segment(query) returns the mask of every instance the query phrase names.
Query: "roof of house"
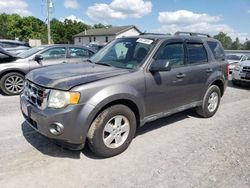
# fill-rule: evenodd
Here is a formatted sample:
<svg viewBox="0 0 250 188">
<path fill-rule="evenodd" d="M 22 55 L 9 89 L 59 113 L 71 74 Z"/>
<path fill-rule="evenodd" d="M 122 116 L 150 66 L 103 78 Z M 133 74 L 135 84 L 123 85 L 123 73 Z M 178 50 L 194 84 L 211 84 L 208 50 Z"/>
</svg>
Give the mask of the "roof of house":
<svg viewBox="0 0 250 188">
<path fill-rule="evenodd" d="M 127 25 L 129 26 L 125 26 L 113 27 L 107 28 L 91 29 L 87 30 L 78 34 L 74 35 L 74 37 L 89 36 L 103 36 L 118 35 L 129 30 L 133 28 L 137 30 L 140 34 L 141 32 L 137 27 L 132 25 Z"/>
</svg>

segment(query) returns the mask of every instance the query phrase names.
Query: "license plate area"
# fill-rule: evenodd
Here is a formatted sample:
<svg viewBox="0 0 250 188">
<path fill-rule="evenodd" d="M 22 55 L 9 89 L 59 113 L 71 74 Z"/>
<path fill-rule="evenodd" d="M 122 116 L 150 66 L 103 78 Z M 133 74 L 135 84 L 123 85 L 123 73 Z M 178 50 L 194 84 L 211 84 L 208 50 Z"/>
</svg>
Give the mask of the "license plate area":
<svg viewBox="0 0 250 188">
<path fill-rule="evenodd" d="M 250 72 L 247 72 L 245 76 L 245 77 L 250 79 Z"/>
</svg>

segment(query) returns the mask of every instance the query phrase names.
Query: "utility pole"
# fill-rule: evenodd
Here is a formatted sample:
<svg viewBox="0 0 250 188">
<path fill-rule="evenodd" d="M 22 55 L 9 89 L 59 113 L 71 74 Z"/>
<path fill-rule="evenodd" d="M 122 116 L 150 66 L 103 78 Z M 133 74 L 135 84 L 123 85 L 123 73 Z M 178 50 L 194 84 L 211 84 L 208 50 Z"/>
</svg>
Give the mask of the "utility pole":
<svg viewBox="0 0 250 188">
<path fill-rule="evenodd" d="M 50 23 L 50 19 L 51 9 L 53 6 L 52 1 L 51 0 L 47 0 L 47 23 L 48 37 L 48 44 L 51 44 L 51 34 Z"/>
</svg>

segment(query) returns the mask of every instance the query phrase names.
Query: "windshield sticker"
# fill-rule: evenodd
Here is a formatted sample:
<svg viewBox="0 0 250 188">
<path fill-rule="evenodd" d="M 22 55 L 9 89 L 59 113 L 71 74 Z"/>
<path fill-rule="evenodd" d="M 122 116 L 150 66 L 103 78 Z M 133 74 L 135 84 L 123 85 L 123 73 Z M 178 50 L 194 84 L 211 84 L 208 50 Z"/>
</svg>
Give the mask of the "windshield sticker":
<svg viewBox="0 0 250 188">
<path fill-rule="evenodd" d="M 153 41 L 153 40 L 141 38 L 137 39 L 136 43 L 137 42 L 150 45 Z"/>
</svg>

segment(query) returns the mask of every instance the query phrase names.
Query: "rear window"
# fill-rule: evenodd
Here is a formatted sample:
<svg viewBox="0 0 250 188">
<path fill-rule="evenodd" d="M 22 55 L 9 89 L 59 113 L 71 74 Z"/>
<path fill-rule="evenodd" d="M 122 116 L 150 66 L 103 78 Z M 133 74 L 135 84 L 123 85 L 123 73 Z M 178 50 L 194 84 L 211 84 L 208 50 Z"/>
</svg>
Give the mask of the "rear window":
<svg viewBox="0 0 250 188">
<path fill-rule="evenodd" d="M 188 63 L 191 64 L 200 64 L 208 62 L 208 59 L 206 50 L 204 46 L 202 45 L 204 44 L 194 43 L 189 43 L 187 44 L 188 58 Z"/>
<path fill-rule="evenodd" d="M 220 44 L 220 43 L 213 41 L 208 41 L 207 43 L 213 54 L 215 59 L 219 60 L 224 59 L 225 59 L 225 54 L 223 49 L 221 45 Z"/>
</svg>

